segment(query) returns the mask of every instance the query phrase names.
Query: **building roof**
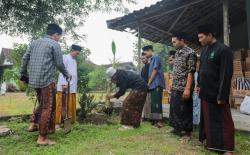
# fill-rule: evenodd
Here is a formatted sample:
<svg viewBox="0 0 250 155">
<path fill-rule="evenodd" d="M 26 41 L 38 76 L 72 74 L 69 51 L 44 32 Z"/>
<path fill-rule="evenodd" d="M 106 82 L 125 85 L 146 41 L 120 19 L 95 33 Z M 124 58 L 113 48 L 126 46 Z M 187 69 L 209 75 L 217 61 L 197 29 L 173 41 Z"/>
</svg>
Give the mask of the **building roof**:
<svg viewBox="0 0 250 155">
<path fill-rule="evenodd" d="M 133 33 L 138 35 L 138 26 L 142 27 L 141 28 L 141 32 L 142 38 L 152 41 L 166 44 L 170 44 L 171 36 L 173 32 L 184 32 L 190 35 L 191 41 L 189 44 L 195 49 L 199 49 L 199 45 L 197 40 L 196 29 L 199 25 L 206 23 L 213 23 L 218 31 L 218 35 L 223 33 L 223 13 L 222 0 L 163 0 L 153 5 L 137 11 L 135 11 L 122 17 L 117 18 L 107 21 L 108 28 L 120 31 L 125 31 Z M 232 27 L 246 20 L 245 0 L 229 0 L 229 18 L 230 26 Z"/>
</svg>

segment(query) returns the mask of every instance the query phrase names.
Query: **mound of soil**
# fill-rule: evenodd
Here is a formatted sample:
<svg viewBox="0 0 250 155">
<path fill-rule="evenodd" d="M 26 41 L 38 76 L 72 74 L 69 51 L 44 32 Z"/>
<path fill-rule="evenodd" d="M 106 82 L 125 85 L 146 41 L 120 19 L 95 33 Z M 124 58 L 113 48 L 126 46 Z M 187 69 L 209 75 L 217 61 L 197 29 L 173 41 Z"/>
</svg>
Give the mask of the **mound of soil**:
<svg viewBox="0 0 250 155">
<path fill-rule="evenodd" d="M 91 114 L 89 115 L 79 123 L 89 123 L 97 125 L 110 124 L 116 124 L 116 122 L 112 119 L 113 118 L 104 114 Z"/>
</svg>

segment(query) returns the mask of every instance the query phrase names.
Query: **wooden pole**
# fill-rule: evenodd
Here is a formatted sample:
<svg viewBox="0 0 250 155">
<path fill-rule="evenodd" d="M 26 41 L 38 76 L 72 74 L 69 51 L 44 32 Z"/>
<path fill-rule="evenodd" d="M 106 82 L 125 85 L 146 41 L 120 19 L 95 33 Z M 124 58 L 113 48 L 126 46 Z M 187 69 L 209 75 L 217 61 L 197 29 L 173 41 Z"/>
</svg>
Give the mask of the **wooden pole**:
<svg viewBox="0 0 250 155">
<path fill-rule="evenodd" d="M 248 38 L 248 48 L 250 48 L 250 0 L 246 0 L 246 6 L 247 20 L 247 24 Z"/>
<path fill-rule="evenodd" d="M 224 37 L 224 44 L 228 46 L 230 46 L 229 37 L 229 4 L 228 0 L 223 0 L 223 27 L 224 35 L 223 33 Z"/>
<path fill-rule="evenodd" d="M 138 61 L 137 59 L 138 63 L 138 68 L 137 68 L 139 72 L 141 68 L 141 59 L 140 61 L 141 53 L 141 47 L 142 49 L 141 44 L 141 32 L 140 23 L 138 26 Z"/>
</svg>

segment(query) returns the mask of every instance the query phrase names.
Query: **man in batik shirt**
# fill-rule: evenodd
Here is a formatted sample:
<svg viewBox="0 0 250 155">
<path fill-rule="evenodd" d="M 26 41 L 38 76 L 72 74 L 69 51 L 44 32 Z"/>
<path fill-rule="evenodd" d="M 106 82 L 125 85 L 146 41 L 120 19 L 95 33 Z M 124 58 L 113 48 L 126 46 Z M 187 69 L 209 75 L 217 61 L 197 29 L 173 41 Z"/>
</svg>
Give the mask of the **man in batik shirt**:
<svg viewBox="0 0 250 155">
<path fill-rule="evenodd" d="M 174 128 L 172 132 L 184 138 L 190 139 L 191 134 L 193 127 L 193 103 L 192 96 L 194 80 L 194 76 L 196 65 L 196 55 L 193 49 L 187 46 L 186 41 L 186 35 L 182 33 L 177 33 L 172 36 L 172 41 L 173 45 L 177 50 L 175 56 L 175 60 L 173 68 L 173 83 L 171 92 L 170 111 L 170 125 Z"/>
</svg>

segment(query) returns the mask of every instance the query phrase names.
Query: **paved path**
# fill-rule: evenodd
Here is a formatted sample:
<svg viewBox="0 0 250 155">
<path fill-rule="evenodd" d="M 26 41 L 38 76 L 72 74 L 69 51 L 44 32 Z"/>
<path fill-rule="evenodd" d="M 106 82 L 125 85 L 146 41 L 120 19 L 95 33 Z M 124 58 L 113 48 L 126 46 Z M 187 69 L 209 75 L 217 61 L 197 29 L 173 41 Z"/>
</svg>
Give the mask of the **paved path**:
<svg viewBox="0 0 250 155">
<path fill-rule="evenodd" d="M 234 109 L 231 109 L 232 115 L 234 121 L 235 127 L 237 130 L 250 132 L 250 115 L 241 114 L 238 110 Z M 169 104 L 163 104 L 163 116 L 167 118 L 169 118 Z"/>
</svg>

